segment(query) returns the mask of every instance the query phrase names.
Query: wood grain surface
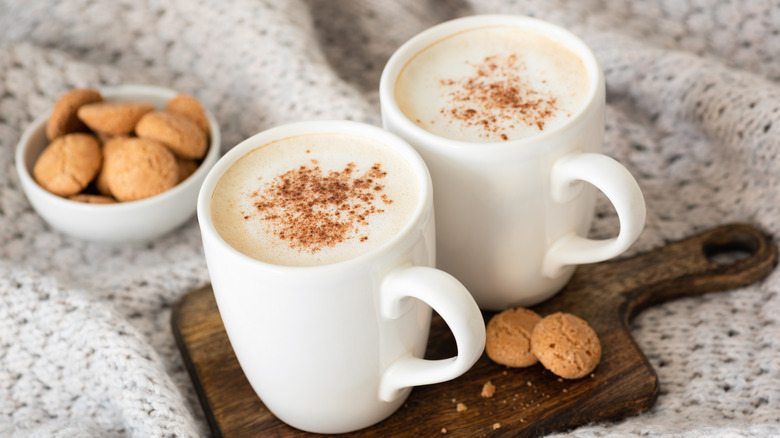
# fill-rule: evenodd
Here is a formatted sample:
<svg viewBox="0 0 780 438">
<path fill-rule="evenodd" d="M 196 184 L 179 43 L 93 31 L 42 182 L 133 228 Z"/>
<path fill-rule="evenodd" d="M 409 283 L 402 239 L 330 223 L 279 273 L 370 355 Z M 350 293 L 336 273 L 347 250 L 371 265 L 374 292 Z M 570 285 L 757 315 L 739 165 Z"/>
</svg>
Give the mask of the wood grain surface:
<svg viewBox="0 0 780 438">
<path fill-rule="evenodd" d="M 393 415 L 379 424 L 348 435 L 370 437 L 403 436 L 509 436 L 513 437 L 536 436 L 569 429 L 594 421 L 615 420 L 639 414 L 652 406 L 658 394 L 658 379 L 652 367 L 631 337 L 627 324 L 641 310 L 655 304 L 678 298 L 737 288 L 761 279 L 770 273 L 778 261 L 773 239 L 750 225 L 734 224 L 719 227 L 634 257 L 621 260 L 581 266 L 563 291 L 534 309 L 543 316 L 558 311 L 569 312 L 587 320 L 600 337 L 603 350 L 601 363 L 591 375 L 578 380 L 562 380 L 538 365 L 522 369 L 512 369 L 497 365 L 484 355 L 467 373 L 453 381 L 415 388 L 405 404 Z M 223 327 L 211 289 L 207 286 L 187 293 L 177 304 L 172 315 L 173 330 L 213 433 L 216 437 L 287 437 L 311 435 L 288 426 L 275 418 L 252 390 L 240 368 Z M 452 336 L 441 318 L 434 314 L 426 358 L 434 359 L 452 356 L 456 349 Z M 483 399 L 480 392 L 487 381 L 496 386 L 495 396 Z M 468 408 L 460 412 L 456 407 L 460 402 Z M 488 321 L 494 313 L 483 314 Z"/>
</svg>

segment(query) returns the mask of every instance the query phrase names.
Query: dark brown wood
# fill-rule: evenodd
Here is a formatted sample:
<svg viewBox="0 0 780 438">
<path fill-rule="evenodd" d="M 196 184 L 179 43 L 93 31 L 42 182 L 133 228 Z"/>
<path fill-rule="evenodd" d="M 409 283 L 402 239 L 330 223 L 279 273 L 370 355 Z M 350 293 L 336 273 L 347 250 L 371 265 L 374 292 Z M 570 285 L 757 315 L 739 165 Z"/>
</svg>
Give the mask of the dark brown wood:
<svg viewBox="0 0 780 438">
<path fill-rule="evenodd" d="M 641 255 L 617 261 L 581 266 L 563 291 L 534 309 L 543 315 L 558 311 L 570 312 L 587 320 L 598 334 L 603 348 L 602 361 L 592 375 L 573 381 L 559 379 L 539 365 L 523 369 L 511 369 L 495 364 L 484 355 L 470 371 L 451 382 L 415 388 L 406 403 L 393 415 L 381 423 L 352 435 L 369 437 L 441 435 L 446 428 L 446 436 L 536 436 L 569 429 L 594 421 L 614 420 L 639 414 L 652 406 L 658 394 L 658 379 L 653 369 L 630 335 L 627 324 L 643 308 L 673 299 L 740 287 L 762 279 L 773 270 L 777 262 L 776 248 L 771 237 L 748 225 L 737 224 L 719 227 Z M 275 418 L 251 389 L 237 362 L 224 329 L 209 286 L 189 292 L 177 303 L 172 316 L 173 330 L 214 435 L 226 437 L 273 436 L 285 437 L 310 435 L 290 427 Z M 428 358 L 443 358 L 455 354 L 455 342 L 441 318 L 434 314 L 427 354 Z M 482 385 L 489 381 L 497 387 L 493 398 L 481 398 Z M 468 410 L 457 412 L 457 403 L 465 404 Z M 486 321 L 494 314 L 484 313 Z"/>
</svg>

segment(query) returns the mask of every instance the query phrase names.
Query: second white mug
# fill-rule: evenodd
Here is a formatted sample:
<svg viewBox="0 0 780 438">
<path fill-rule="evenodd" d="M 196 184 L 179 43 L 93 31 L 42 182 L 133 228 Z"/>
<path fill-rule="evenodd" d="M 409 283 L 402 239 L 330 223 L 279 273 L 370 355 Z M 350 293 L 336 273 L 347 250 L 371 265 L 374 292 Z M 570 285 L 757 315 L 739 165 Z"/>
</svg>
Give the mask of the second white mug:
<svg viewBox="0 0 780 438">
<path fill-rule="evenodd" d="M 540 20 L 521 16 L 486 15 L 462 18 L 437 25 L 413 37 L 393 54 L 382 73 L 379 92 L 384 127 L 408 141 L 424 158 L 433 179 L 436 216 L 438 267 L 454 275 L 469 289 L 482 309 L 499 310 L 516 306 L 529 306 L 545 300 L 564 287 L 577 265 L 605 260 L 621 254 L 634 242 L 644 227 L 645 203 L 637 182 L 620 163 L 602 154 L 605 107 L 604 75 L 593 53 L 579 38 L 562 28 Z M 601 190 L 615 206 L 620 222 L 620 232 L 612 239 L 594 240 L 586 237 L 593 219 L 596 189 Z"/>
</svg>

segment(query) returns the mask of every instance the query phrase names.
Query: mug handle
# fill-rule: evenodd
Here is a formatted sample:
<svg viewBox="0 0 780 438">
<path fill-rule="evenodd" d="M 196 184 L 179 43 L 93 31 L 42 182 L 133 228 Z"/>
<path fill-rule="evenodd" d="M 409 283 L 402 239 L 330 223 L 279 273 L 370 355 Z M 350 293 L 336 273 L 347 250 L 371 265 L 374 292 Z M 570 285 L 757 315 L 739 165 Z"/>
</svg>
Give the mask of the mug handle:
<svg viewBox="0 0 780 438">
<path fill-rule="evenodd" d="M 646 214 L 646 207 L 639 185 L 627 169 L 615 160 L 605 155 L 596 153 L 585 153 L 577 151 L 558 159 L 553 166 L 551 173 L 551 189 L 552 199 L 556 202 L 566 202 L 574 198 L 582 188 L 582 181 L 590 183 L 605 194 L 616 210 L 620 224 L 619 234 L 614 238 L 599 240 L 584 238 L 572 231 L 555 241 L 546 254 L 543 266 L 543 274 L 551 279 L 560 275 L 566 266 L 603 261 L 614 257 L 625 251 L 638 237 L 644 226 Z"/>
<path fill-rule="evenodd" d="M 412 306 L 415 298 L 425 302 L 443 318 L 454 335 L 458 352 L 457 356 L 439 360 L 428 360 L 416 357 L 409 353 L 397 359 L 390 365 L 381 378 L 379 389 L 379 398 L 387 403 L 398 398 L 404 388 L 421 385 L 437 383 L 453 379 L 467 371 L 481 357 L 485 344 L 485 324 L 480 310 L 468 290 L 457 280 L 449 274 L 433 268 L 420 266 L 404 265 L 394 270 L 383 279 L 380 292 L 380 313 L 386 319 L 396 319 L 406 313 Z"/>
</svg>

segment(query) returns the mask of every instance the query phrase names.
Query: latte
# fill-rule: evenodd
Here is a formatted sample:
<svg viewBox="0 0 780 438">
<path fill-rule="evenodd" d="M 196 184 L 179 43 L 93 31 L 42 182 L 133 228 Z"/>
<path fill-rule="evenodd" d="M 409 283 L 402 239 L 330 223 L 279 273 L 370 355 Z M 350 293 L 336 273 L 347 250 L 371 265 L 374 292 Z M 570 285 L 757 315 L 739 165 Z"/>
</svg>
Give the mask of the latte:
<svg viewBox="0 0 780 438">
<path fill-rule="evenodd" d="M 582 60 L 571 50 L 546 36 L 512 26 L 491 26 L 468 30 L 450 36 L 427 47 L 415 55 L 402 69 L 395 84 L 395 98 L 400 109 L 407 118 L 425 130 L 442 137 L 469 142 L 496 142 L 521 139 L 554 129 L 564 124 L 583 107 L 591 90 L 591 81 Z"/>
<path fill-rule="evenodd" d="M 324 265 L 350 259 L 375 249 L 393 238 L 411 219 L 419 200 L 420 184 L 411 167 L 400 154 L 372 139 L 356 135 L 335 133 L 303 135 L 282 139 L 252 150 L 232 165 L 219 181 L 213 193 L 211 212 L 213 223 L 220 236 L 235 249 L 257 260 L 279 265 L 296 266 Z"/>
</svg>

